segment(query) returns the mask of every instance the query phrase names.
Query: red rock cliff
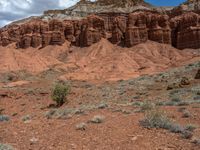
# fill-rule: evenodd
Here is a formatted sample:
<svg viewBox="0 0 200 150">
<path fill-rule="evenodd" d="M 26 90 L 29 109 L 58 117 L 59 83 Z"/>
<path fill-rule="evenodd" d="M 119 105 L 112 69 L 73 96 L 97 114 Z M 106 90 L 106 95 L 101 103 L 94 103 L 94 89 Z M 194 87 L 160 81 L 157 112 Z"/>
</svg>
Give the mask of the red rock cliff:
<svg viewBox="0 0 200 150">
<path fill-rule="evenodd" d="M 82 47 L 89 46 L 101 40 L 101 38 L 106 38 L 110 40 L 113 44 L 118 44 L 122 46 L 130 47 L 140 43 L 146 42 L 148 40 L 157 41 L 155 42 L 170 44 L 180 49 L 189 48 L 200 48 L 200 15 L 195 13 L 190 12 L 171 18 L 167 15 L 164 15 L 157 13 L 145 11 L 137 11 L 129 14 L 123 13 L 104 13 L 95 15 L 91 15 L 84 19 L 80 20 L 56 20 L 54 19 L 47 22 L 40 19 L 33 19 L 23 24 L 13 24 L 5 28 L 0 29 L 0 45 L 5 46 L 15 42 L 18 48 L 39 47 L 44 47 L 48 45 L 62 45 L 66 40 L 72 43 L 73 45 Z"/>
</svg>

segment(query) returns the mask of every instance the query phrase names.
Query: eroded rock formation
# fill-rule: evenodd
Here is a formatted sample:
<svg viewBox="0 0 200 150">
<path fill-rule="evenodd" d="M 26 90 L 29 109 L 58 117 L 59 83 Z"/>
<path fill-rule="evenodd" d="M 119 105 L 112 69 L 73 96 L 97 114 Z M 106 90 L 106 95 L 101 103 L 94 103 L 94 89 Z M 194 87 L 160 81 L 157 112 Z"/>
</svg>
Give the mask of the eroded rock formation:
<svg viewBox="0 0 200 150">
<path fill-rule="evenodd" d="M 39 47 L 44 47 L 48 45 L 62 45 L 66 40 L 70 42 L 75 46 L 84 47 L 89 46 L 101 40 L 101 38 L 106 38 L 110 40 L 113 44 L 117 44 L 122 46 L 131 47 L 140 43 L 143 43 L 149 40 L 155 41 L 160 43 L 171 44 L 175 47 L 180 49 L 189 48 L 200 48 L 200 15 L 194 12 L 190 12 L 174 17 L 170 17 L 167 15 L 149 11 L 137 11 L 128 14 L 122 13 L 100 13 L 95 15 L 91 15 L 86 18 L 79 20 L 59 20 L 53 19 L 49 21 L 45 21 L 41 19 L 33 19 L 29 21 L 22 24 L 13 24 L 4 28 L 0 29 L 0 46 L 6 46 L 12 43 L 16 43 L 18 48 Z"/>
<path fill-rule="evenodd" d="M 200 48 L 200 15 L 197 14 L 192 12 L 190 12 L 176 17 L 171 20 L 171 25 L 173 29 L 173 33 L 172 31 L 173 36 L 172 39 L 174 46 L 180 49 L 187 48 Z"/>
</svg>

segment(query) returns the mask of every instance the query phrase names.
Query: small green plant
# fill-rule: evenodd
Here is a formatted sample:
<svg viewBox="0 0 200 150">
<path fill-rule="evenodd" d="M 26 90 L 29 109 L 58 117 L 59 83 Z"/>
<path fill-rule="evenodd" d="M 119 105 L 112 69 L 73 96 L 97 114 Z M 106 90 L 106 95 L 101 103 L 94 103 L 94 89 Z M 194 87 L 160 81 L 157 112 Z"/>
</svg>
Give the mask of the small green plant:
<svg viewBox="0 0 200 150">
<path fill-rule="evenodd" d="M 70 86 L 66 84 L 62 83 L 57 83 L 52 90 L 52 92 L 51 96 L 53 100 L 54 101 L 56 102 L 58 107 L 62 106 L 66 101 L 67 95 L 69 94 L 70 90 Z"/>
</svg>

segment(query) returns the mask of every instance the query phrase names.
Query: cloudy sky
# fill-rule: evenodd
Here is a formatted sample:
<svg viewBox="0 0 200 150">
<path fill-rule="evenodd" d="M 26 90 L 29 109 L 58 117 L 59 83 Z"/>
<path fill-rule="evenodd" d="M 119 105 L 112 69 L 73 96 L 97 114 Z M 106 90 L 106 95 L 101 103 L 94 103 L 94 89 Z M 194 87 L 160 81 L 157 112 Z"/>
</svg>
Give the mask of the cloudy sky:
<svg viewBox="0 0 200 150">
<path fill-rule="evenodd" d="M 15 20 L 17 20 L 26 17 L 36 15 L 40 15 L 45 10 L 52 9 L 65 8 L 70 6 L 76 3 L 79 0 L 0 0 L 0 27 L 5 25 Z"/>
<path fill-rule="evenodd" d="M 1 27 L 15 20 L 21 19 L 30 16 L 43 14 L 41 13 L 45 10 L 53 9 L 64 8 L 71 6 L 80 0 L 0 0 L 0 27 Z M 168 0 L 170 1 L 162 0 L 147 0 L 145 1 L 151 2 L 155 5 L 177 5 L 183 1 L 185 0 Z"/>
</svg>

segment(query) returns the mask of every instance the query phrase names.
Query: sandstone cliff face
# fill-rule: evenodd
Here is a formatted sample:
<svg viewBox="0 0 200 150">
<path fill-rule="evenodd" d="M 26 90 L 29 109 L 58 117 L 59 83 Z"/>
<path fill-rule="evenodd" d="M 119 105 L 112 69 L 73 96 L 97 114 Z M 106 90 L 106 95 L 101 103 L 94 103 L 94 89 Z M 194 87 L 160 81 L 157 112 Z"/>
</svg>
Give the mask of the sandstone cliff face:
<svg viewBox="0 0 200 150">
<path fill-rule="evenodd" d="M 44 47 L 48 45 L 62 45 L 66 40 L 70 42 L 74 45 L 80 47 L 84 47 L 89 46 L 101 40 L 101 38 L 105 38 L 109 39 L 111 43 L 116 44 L 127 47 L 131 47 L 140 43 L 143 43 L 149 40 L 155 41 L 160 43 L 171 44 L 175 47 L 180 49 L 189 48 L 200 48 L 200 15 L 196 13 L 190 12 L 171 18 L 167 15 L 157 13 L 148 11 L 137 11 L 132 13 L 127 14 L 123 13 L 102 13 L 94 15 L 91 15 L 84 19 L 80 20 L 58 20 L 54 19 L 49 21 L 44 21 L 41 19 L 33 19 L 23 24 L 14 24 L 0 30 L 0 45 L 6 46 L 12 43 L 16 43 L 17 48 L 40 47 Z"/>
<path fill-rule="evenodd" d="M 0 30 L 0 45 L 5 46 L 6 46 L 14 42 L 16 42 L 17 47 L 20 48 L 25 48 L 32 47 L 36 48 L 42 46 L 40 47 L 44 47 L 48 45 L 61 45 L 67 40 L 71 42 L 76 46 L 89 46 L 101 40 L 101 38 L 105 36 L 105 28 L 104 21 L 102 18 L 92 15 L 94 16 L 90 16 L 85 19 L 78 21 L 71 21 L 67 20 L 63 21 L 57 20 L 52 20 L 48 22 L 36 19 L 37 20 L 32 20 L 24 24 L 15 26 L 9 26 L 8 28 Z"/>
<path fill-rule="evenodd" d="M 125 36 L 125 46 L 130 47 L 140 43 L 146 42 L 148 40 L 157 41 L 155 42 L 170 44 L 171 42 L 171 30 L 169 26 L 169 21 L 168 16 L 155 14 L 150 13 L 146 12 L 147 13 L 141 12 L 137 12 L 129 14 L 125 32 L 123 33 Z"/>
<path fill-rule="evenodd" d="M 171 26 L 173 30 L 172 33 L 173 34 L 172 38 L 173 46 L 174 46 L 180 49 L 189 48 L 200 48 L 200 15 L 199 15 L 195 13 L 190 12 L 185 14 L 184 14 L 180 16 L 174 17 L 176 18 L 171 19 Z"/>
</svg>

